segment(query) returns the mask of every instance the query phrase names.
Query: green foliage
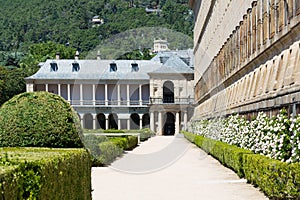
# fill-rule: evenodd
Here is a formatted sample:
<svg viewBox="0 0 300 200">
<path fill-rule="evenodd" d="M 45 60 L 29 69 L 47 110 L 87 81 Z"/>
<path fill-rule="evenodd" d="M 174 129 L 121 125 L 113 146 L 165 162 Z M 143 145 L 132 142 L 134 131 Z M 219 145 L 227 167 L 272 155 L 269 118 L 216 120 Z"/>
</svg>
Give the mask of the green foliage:
<svg viewBox="0 0 300 200">
<path fill-rule="evenodd" d="M 108 142 L 103 142 L 99 144 L 99 148 L 101 153 L 98 158 L 97 158 L 102 165 L 107 165 L 114 161 L 116 157 L 122 155 L 123 149 L 120 148 L 112 142 L 110 141 L 106 141 Z"/>
<path fill-rule="evenodd" d="M 234 170 L 240 177 L 244 177 L 251 183 L 257 186 L 271 199 L 298 199 L 300 195 L 300 163 L 288 163 L 269 158 L 263 155 L 255 154 L 248 150 L 243 149 L 236 146 L 227 144 L 219 141 L 207 138 L 187 132 L 183 132 L 186 138 L 219 160 L 223 164 Z"/>
<path fill-rule="evenodd" d="M 5 166 L 0 165 L 0 187 L 1 199 L 26 199 L 30 200 L 35 199 L 52 199 L 56 200 L 65 199 L 91 199 L 91 164 L 90 157 L 86 150 L 82 149 L 58 149 L 36 148 L 1 148 L 0 152 L 0 163 L 6 162 Z"/>
<path fill-rule="evenodd" d="M 108 130 L 104 130 L 103 133 L 126 133 L 122 130 L 112 129 L 106 129 Z"/>
<path fill-rule="evenodd" d="M 149 139 L 151 137 L 155 135 L 155 133 L 148 128 L 144 128 L 144 129 L 133 130 L 129 130 L 125 131 L 124 129 L 125 132 L 136 133 L 140 133 L 140 141 L 145 141 Z"/>
<path fill-rule="evenodd" d="M 113 136 L 114 137 L 107 136 L 90 134 L 86 134 L 84 138 L 84 144 L 87 149 L 88 149 L 92 156 L 93 166 L 101 166 L 108 165 L 113 161 L 114 161 L 116 157 L 120 156 L 124 150 L 131 150 L 135 148 L 138 144 L 138 140 L 137 137 L 133 136 L 117 136 L 119 137 Z"/>
<path fill-rule="evenodd" d="M 145 7 L 151 7 L 156 6 L 157 2 L 134 1 L 135 7 L 130 7 L 127 0 L 102 0 L 98 1 L 92 0 L 64 0 L 66 1 L 53 0 L 50 2 L 46 2 L 39 0 L 33 0 L 29 2 L 18 0 L 12 1 L 0 0 L 1 5 L 0 10 L 0 30 L 0 50 L 9 51 L 14 51 L 21 49 L 26 51 L 30 45 L 43 42 L 52 41 L 57 43 L 69 45 L 84 52 L 91 50 L 99 44 L 101 39 L 105 39 L 113 35 L 129 29 L 148 26 L 161 26 L 173 29 L 191 36 L 193 27 L 193 16 L 189 13 L 188 0 L 180 1 L 161 1 L 158 6 L 163 10 L 161 16 L 155 13 L 151 14 L 146 14 Z M 106 22 L 102 25 L 94 27 L 91 20 L 96 14 Z"/>
<path fill-rule="evenodd" d="M 274 199 L 295 199 L 299 198 L 300 194 L 300 190 L 299 186 L 300 184 L 299 180 L 300 172 L 300 163 L 296 163 L 290 164 L 276 160 L 265 157 L 266 156 L 252 154 L 248 154 L 243 156 L 243 162 L 245 177 L 249 182 L 261 188 L 266 194 L 269 198 Z"/>
<path fill-rule="evenodd" d="M 16 96 L 3 105 L 0 110 L 0 147 L 11 147 L 15 146 L 26 147 L 61 147 L 70 148 L 83 146 L 81 140 L 82 132 L 78 116 L 68 103 L 61 97 L 47 92 L 36 92 L 32 93 L 24 93 Z"/>
</svg>

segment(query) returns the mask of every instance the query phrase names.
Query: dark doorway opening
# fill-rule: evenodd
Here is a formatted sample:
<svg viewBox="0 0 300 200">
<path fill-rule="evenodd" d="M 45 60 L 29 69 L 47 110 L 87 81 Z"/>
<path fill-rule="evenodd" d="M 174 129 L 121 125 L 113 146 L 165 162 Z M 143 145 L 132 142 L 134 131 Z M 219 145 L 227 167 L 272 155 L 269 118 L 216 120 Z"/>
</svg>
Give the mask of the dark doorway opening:
<svg viewBox="0 0 300 200">
<path fill-rule="evenodd" d="M 118 129 L 118 118 L 117 114 L 110 114 L 109 117 L 109 127 L 107 128 L 112 129 Z"/>
<path fill-rule="evenodd" d="M 166 81 L 163 86 L 163 103 L 174 103 L 174 84 L 170 81 Z"/>
<path fill-rule="evenodd" d="M 165 119 L 166 119 L 165 122 L 163 130 L 163 135 L 174 135 L 175 133 L 175 117 L 172 113 L 168 112 L 167 114 L 166 112 Z"/>
</svg>

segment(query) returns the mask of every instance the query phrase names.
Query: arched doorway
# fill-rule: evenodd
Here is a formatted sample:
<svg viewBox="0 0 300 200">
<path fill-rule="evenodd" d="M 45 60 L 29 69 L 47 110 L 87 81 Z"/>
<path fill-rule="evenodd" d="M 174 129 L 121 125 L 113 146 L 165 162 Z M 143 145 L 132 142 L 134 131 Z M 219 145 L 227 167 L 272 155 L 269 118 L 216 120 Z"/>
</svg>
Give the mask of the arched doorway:
<svg viewBox="0 0 300 200">
<path fill-rule="evenodd" d="M 100 128 L 104 130 L 106 129 L 106 119 L 104 114 L 101 113 L 97 115 L 97 119 L 98 123 L 97 124 L 97 128 Z"/>
<path fill-rule="evenodd" d="M 90 114 L 85 114 L 83 118 L 84 122 L 84 128 L 87 129 L 93 129 L 93 116 Z"/>
<path fill-rule="evenodd" d="M 117 114 L 113 113 L 114 114 L 110 114 L 108 118 L 109 122 L 109 127 L 107 128 L 112 129 L 118 129 L 118 118 Z"/>
<path fill-rule="evenodd" d="M 146 113 L 145 115 L 144 113 L 142 120 L 142 124 L 143 128 L 149 128 L 150 126 L 150 117 L 148 113 Z"/>
<path fill-rule="evenodd" d="M 134 113 L 132 115 L 131 113 L 130 120 L 130 129 L 139 129 L 140 127 L 140 118 L 138 114 Z"/>
<path fill-rule="evenodd" d="M 163 86 L 163 103 L 174 103 L 174 84 L 170 81 L 166 81 Z"/>
<path fill-rule="evenodd" d="M 168 112 L 167 114 L 166 112 L 165 118 L 165 122 L 163 130 L 163 135 L 174 135 L 175 133 L 175 117 L 172 113 Z"/>
</svg>

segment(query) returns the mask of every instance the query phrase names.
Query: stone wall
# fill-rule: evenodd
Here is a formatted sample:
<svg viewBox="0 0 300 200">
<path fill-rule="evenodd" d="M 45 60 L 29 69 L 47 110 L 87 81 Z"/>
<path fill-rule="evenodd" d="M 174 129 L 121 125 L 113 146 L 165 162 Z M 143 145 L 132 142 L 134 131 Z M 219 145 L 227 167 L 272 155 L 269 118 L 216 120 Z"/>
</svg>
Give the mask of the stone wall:
<svg viewBox="0 0 300 200">
<path fill-rule="evenodd" d="M 297 103 L 299 86 L 297 75 L 300 67 L 299 62 L 300 16 L 300 2 L 297 0 L 275 0 L 241 1 L 202 1 L 199 8 L 192 8 L 200 11 L 196 17 L 195 34 L 195 98 L 198 105 L 195 111 L 195 118 L 199 118 L 225 115 L 236 112 L 245 113 L 255 112 L 259 110 L 271 110 L 275 107 L 281 107 Z M 203 22 L 204 17 L 207 23 Z M 192 5 L 197 6 L 196 2 Z"/>
</svg>

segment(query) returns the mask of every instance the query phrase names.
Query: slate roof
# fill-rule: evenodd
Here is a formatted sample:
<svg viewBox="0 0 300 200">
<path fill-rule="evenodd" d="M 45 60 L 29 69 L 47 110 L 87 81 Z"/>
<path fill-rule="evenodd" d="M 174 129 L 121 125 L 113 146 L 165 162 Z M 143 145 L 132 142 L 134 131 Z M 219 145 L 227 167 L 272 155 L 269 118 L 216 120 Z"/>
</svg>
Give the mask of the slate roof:
<svg viewBox="0 0 300 200">
<path fill-rule="evenodd" d="M 131 60 L 61 60 L 48 60 L 44 63 L 41 63 L 39 71 L 35 74 L 25 79 L 28 80 L 38 80 L 36 79 L 45 80 L 79 80 L 77 79 L 86 80 L 150 80 L 149 74 L 155 74 L 159 73 L 163 74 L 184 73 L 194 73 L 192 68 L 193 64 L 193 58 L 190 54 L 193 50 L 186 50 L 184 51 L 173 51 L 159 52 L 151 61 L 145 60 L 139 60 L 135 61 Z M 73 71 L 73 63 L 79 63 L 79 71 Z M 110 63 L 115 63 L 117 67 L 117 71 L 111 71 Z M 138 64 L 139 71 L 132 71 L 132 65 L 134 63 Z M 51 71 L 51 64 L 56 62 L 57 66 L 57 71 Z M 187 62 L 188 59 L 191 62 Z"/>
<path fill-rule="evenodd" d="M 161 63 L 150 61 L 143 61 L 121 60 L 75 60 L 47 60 L 41 67 L 37 73 L 25 79 L 28 80 L 43 79 L 59 80 L 64 79 L 74 79 L 103 80 L 120 80 L 124 79 L 129 80 L 145 80 L 149 79 L 148 73 L 161 67 Z M 73 68 L 72 63 L 77 62 L 79 65 L 80 69 L 77 73 L 72 71 Z M 117 72 L 110 71 L 110 63 L 116 63 L 117 67 Z M 131 63 L 137 63 L 139 68 L 137 72 L 132 71 Z M 57 63 L 58 69 L 57 71 L 51 71 L 51 63 Z"/>
</svg>

